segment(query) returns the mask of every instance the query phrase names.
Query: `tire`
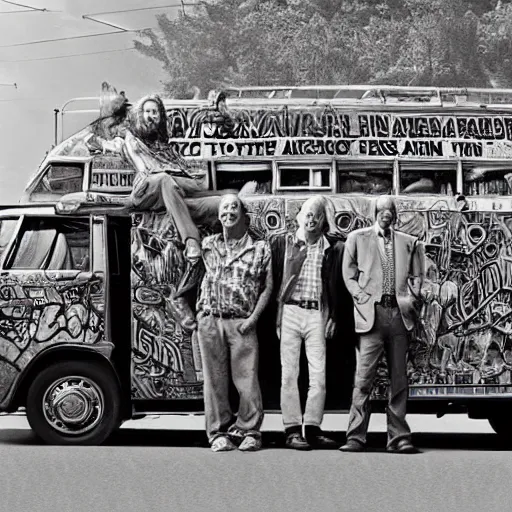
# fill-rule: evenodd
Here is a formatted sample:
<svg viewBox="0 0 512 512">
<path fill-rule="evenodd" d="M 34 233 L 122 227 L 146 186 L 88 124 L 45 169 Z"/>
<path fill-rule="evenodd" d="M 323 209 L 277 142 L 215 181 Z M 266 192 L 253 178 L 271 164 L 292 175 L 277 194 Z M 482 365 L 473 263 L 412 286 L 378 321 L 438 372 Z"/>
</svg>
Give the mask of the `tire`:
<svg viewBox="0 0 512 512">
<path fill-rule="evenodd" d="M 95 362 L 69 361 L 62 361 L 46 368 L 38 374 L 29 388 L 27 396 L 26 411 L 28 422 L 35 433 L 48 444 L 71 445 L 97 445 L 103 443 L 122 422 L 120 389 L 117 380 L 109 368 Z"/>
</svg>

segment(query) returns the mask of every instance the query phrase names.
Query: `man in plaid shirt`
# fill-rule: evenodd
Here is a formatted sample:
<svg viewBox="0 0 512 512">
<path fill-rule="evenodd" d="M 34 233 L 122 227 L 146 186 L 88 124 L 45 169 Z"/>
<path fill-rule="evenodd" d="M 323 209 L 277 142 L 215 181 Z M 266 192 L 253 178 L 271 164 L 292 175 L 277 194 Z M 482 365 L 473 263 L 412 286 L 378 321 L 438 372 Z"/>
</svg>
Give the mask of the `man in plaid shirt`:
<svg viewBox="0 0 512 512">
<path fill-rule="evenodd" d="M 336 448 L 335 442 L 324 435 L 321 429 L 326 395 L 326 339 L 333 336 L 335 328 L 335 320 L 350 298 L 342 280 L 341 267 L 344 245 L 339 239 L 330 241 L 325 234 L 334 234 L 337 230 L 334 220 L 334 209 L 332 203 L 323 196 L 315 196 L 305 201 L 297 217 L 299 227 L 296 233 L 274 238 L 272 242 L 275 282 L 281 282 L 278 295 L 277 332 L 281 342 L 280 350 L 282 371 L 281 392 L 281 408 L 286 435 L 286 446 L 293 449 L 306 450 L 313 448 Z M 300 355 L 302 343 L 305 344 L 309 370 L 309 387 L 305 410 L 302 415 L 298 385 Z"/>
<path fill-rule="evenodd" d="M 245 210 L 237 195 L 229 194 L 222 197 L 219 207 L 219 219 L 223 227 L 223 233 L 207 237 L 203 240 L 202 249 L 205 272 L 197 305 L 198 337 L 203 365 L 204 383 L 205 416 L 207 435 L 213 451 L 228 451 L 237 448 L 243 451 L 255 451 L 261 447 L 260 427 L 263 419 L 263 407 L 258 375 L 258 342 L 256 332 L 257 321 L 268 302 L 272 291 L 271 249 L 266 241 L 254 241 L 247 231 Z M 228 394 L 230 369 L 234 384 L 240 394 L 240 403 L 236 421 L 230 407 Z"/>
</svg>

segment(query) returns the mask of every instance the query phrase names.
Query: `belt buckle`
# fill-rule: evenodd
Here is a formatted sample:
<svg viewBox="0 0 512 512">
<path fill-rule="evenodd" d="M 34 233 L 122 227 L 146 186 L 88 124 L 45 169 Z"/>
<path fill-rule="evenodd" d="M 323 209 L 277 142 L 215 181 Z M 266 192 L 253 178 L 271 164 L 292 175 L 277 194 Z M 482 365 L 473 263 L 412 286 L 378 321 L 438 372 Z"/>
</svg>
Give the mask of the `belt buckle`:
<svg viewBox="0 0 512 512">
<path fill-rule="evenodd" d="M 393 302 L 394 297 L 390 295 L 384 295 L 381 299 L 381 305 L 384 307 L 388 308 L 392 308 L 394 304 L 394 300 Z"/>
</svg>

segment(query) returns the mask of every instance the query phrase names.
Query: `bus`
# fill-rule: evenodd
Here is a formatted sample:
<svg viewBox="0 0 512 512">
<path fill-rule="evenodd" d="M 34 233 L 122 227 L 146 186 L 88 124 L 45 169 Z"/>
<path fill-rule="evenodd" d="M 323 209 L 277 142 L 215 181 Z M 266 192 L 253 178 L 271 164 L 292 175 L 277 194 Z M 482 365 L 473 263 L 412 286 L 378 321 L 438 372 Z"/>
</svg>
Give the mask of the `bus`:
<svg viewBox="0 0 512 512">
<path fill-rule="evenodd" d="M 205 179 L 205 195 L 236 189 L 246 204 L 253 235 L 265 240 L 296 229 L 295 218 L 303 202 L 313 195 L 326 195 L 334 206 L 337 229 L 345 236 L 355 229 L 373 225 L 375 200 L 384 193 L 395 196 L 398 214 L 396 229 L 418 237 L 424 247 L 425 271 L 416 325 L 411 335 L 408 363 L 409 395 L 408 412 L 433 414 L 460 413 L 487 420 L 498 434 L 511 437 L 512 418 L 512 90 L 381 86 L 232 87 L 205 99 L 165 100 L 169 148 Z M 135 171 L 125 155 L 87 145 L 91 129 L 85 128 L 59 142 L 48 154 L 28 184 L 19 204 L 0 209 L 0 410 L 11 412 L 25 406 L 30 426 L 48 443 L 90 444 L 103 442 L 123 421 L 154 413 L 202 413 L 203 407 L 201 358 L 195 333 L 184 328 L 170 298 L 187 272 L 182 246 L 166 212 L 128 212 L 124 206 L 133 186 Z M 355 334 L 348 327 L 327 343 L 327 411 L 349 410 L 355 367 Z M 260 349 L 260 379 L 266 411 L 279 411 L 280 370 L 279 343 L 275 331 L 275 301 L 271 301 L 258 326 Z M 372 392 L 372 409 L 384 410 L 387 393 L 387 372 L 383 364 Z M 340 327 L 353 325 L 351 307 L 335 320 Z M 216 231 L 215 218 L 199 226 L 203 236 Z M 98 101 L 92 109 L 76 109 L 74 115 L 98 116 Z M 301 389 L 307 388 L 307 366 L 302 358 Z M 186 198 L 193 220 L 195 198 Z"/>
</svg>

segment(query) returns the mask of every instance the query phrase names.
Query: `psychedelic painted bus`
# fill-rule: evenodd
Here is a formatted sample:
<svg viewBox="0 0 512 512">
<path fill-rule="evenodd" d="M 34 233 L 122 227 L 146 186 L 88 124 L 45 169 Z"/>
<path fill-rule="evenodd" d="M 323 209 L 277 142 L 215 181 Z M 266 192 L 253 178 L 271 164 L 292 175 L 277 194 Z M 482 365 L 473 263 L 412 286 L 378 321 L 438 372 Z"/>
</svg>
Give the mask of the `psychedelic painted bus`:
<svg viewBox="0 0 512 512">
<path fill-rule="evenodd" d="M 163 173 L 170 158 L 183 172 L 182 177 L 201 184 L 197 193 L 185 194 L 184 201 L 202 236 L 219 231 L 215 202 L 224 190 L 236 191 L 247 207 L 253 237 L 269 240 L 297 229 L 296 217 L 302 203 L 313 195 L 324 195 L 333 206 L 336 226 L 341 241 L 353 230 L 373 225 L 375 199 L 384 193 L 395 196 L 398 212 L 396 229 L 417 237 L 424 249 L 424 274 L 408 358 L 409 412 L 435 413 L 464 412 L 475 418 L 487 418 L 498 433 L 510 436 L 512 426 L 512 90 L 456 89 L 376 86 L 234 88 L 209 95 L 208 99 L 164 100 L 166 138 L 160 154 L 146 157 Z M 28 184 L 20 204 L 0 210 L 0 409 L 10 412 L 24 406 L 33 429 L 46 441 L 56 443 L 100 443 L 124 420 L 151 413 L 202 412 L 202 363 L 196 333 L 183 322 L 183 312 L 173 298 L 185 287 L 186 307 L 194 311 L 197 288 L 175 221 L 165 208 L 135 211 L 127 206 L 137 172 L 126 141 L 126 132 L 140 133 L 136 106 L 105 85 L 111 103 L 96 100 L 95 107 L 74 112 L 100 118 L 54 146 Z M 327 342 L 327 411 L 346 411 L 350 404 L 355 365 L 355 342 L 352 307 L 337 312 L 335 337 Z M 275 332 L 275 295 L 257 326 L 260 349 L 260 379 L 266 411 L 279 411 L 280 369 L 279 342 Z M 372 393 L 374 410 L 384 409 L 388 376 L 383 363 Z M 305 377 L 300 384 L 303 392 L 308 385 Z"/>
</svg>

